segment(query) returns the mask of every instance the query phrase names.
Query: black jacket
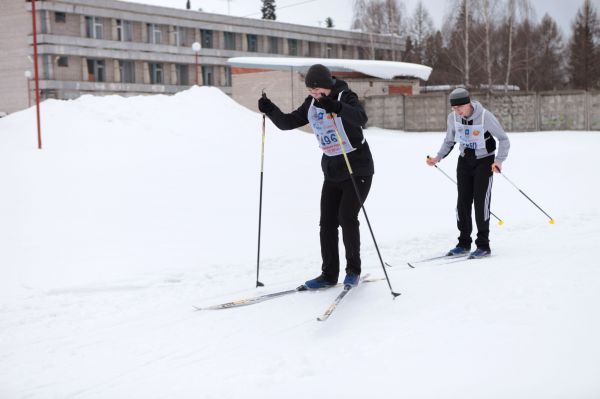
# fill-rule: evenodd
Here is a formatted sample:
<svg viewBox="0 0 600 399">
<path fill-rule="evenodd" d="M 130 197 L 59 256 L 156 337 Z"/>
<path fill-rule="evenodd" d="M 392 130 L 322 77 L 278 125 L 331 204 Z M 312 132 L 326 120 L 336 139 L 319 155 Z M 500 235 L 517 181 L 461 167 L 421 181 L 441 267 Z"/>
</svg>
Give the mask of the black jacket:
<svg viewBox="0 0 600 399">
<path fill-rule="evenodd" d="M 372 156 L 368 144 L 364 139 L 362 128 L 366 123 L 368 119 L 363 107 L 359 104 L 358 96 L 348 88 L 347 82 L 336 79 L 329 97 L 336 99 L 343 90 L 340 100 L 342 107 L 338 115 L 342 120 L 343 125 L 351 144 L 356 150 L 347 154 L 355 176 L 370 176 L 374 174 L 374 166 Z M 308 113 L 313 97 L 307 96 L 302 105 L 290 113 L 285 114 L 277 107 L 272 111 L 266 114 L 280 130 L 291 130 L 308 124 Z M 343 181 L 350 177 L 343 155 L 333 156 L 333 157 L 323 154 L 321 164 L 325 180 L 336 181 Z"/>
</svg>

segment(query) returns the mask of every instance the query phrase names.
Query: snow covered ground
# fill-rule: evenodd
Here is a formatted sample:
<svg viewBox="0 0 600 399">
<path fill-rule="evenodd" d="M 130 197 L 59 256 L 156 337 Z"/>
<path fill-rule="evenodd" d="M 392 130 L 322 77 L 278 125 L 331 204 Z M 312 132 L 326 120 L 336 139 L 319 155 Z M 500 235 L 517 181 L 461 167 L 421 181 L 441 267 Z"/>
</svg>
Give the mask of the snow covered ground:
<svg viewBox="0 0 600 399">
<path fill-rule="evenodd" d="M 595 149 L 600 147 L 599 132 L 511 133 L 512 149 L 503 171 L 557 221 L 554 226 L 501 176 L 496 176 L 491 210 L 506 222 L 492 225 L 492 258 L 444 265 L 424 263 L 410 270 L 404 262 L 438 254 L 454 246 L 457 233 L 454 220 L 455 187 L 441 173 L 425 165 L 425 155 L 437 153 L 443 133 L 408 133 L 371 129 L 366 132 L 375 158 L 376 174 L 366 207 L 393 285 L 402 295 L 394 301 L 385 282 L 366 284 L 351 292 L 326 323 L 316 321 L 339 290 L 298 294 L 244 308 L 199 312 L 192 308 L 294 287 L 319 273 L 318 216 L 321 183 L 320 154 L 313 136 L 300 132 L 280 132 L 268 122 L 266 137 L 261 278 L 266 287 L 255 289 L 261 116 L 242 107 L 216 89 L 195 88 L 171 97 L 84 97 L 71 102 L 47 101 L 42 106 L 44 150 L 37 150 L 33 108 L 0 120 L 0 398 L 298 398 L 302 397 L 511 398 L 600 398 L 600 271 L 595 254 L 600 242 L 600 207 Z M 383 274 L 367 228 L 362 222 L 364 271 L 380 278 Z M 439 166 L 454 175 L 456 151 Z"/>
</svg>

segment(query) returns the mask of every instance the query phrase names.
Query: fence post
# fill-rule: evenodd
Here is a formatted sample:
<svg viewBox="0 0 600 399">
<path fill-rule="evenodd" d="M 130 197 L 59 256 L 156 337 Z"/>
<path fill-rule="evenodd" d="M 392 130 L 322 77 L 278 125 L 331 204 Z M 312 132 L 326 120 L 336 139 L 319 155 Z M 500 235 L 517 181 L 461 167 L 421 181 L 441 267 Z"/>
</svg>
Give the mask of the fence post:
<svg viewBox="0 0 600 399">
<path fill-rule="evenodd" d="M 591 129 L 590 107 L 590 92 L 586 89 L 585 96 L 585 130 L 590 131 Z"/>
<path fill-rule="evenodd" d="M 407 96 L 403 94 L 402 97 L 403 118 L 403 126 L 402 130 L 405 131 L 406 131 L 406 98 Z"/>
</svg>

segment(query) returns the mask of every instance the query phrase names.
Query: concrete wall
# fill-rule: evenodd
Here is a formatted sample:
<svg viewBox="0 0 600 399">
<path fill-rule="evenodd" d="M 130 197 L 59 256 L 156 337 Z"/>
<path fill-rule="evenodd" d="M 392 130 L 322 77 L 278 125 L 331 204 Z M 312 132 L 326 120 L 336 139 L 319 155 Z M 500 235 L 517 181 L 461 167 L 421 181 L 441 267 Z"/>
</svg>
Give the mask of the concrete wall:
<svg viewBox="0 0 600 399">
<path fill-rule="evenodd" d="M 507 131 L 583 130 L 600 130 L 600 92 L 570 91 L 561 92 L 521 93 L 498 94 L 472 93 L 471 98 L 480 102 L 496 116 Z M 446 131 L 446 120 L 450 109 L 446 93 L 429 93 L 415 96 L 375 96 L 362 98 L 369 119 L 368 126 L 411 131 Z"/>
<path fill-rule="evenodd" d="M 291 71 L 270 71 L 243 73 L 236 73 L 232 75 L 233 85 L 233 96 L 234 100 L 252 110 L 257 112 L 257 101 L 263 88 L 272 101 L 278 105 L 282 111 L 289 112 L 298 107 L 308 95 L 304 80 L 304 73 L 290 70 Z M 403 101 L 402 97 L 392 100 L 386 95 L 383 100 L 379 100 L 379 95 L 388 93 L 389 85 L 404 86 L 412 92 L 418 92 L 419 84 L 418 79 L 407 79 L 390 81 L 372 78 L 347 78 L 341 77 L 357 95 L 360 99 L 367 98 L 378 98 L 377 102 L 384 101 L 389 109 L 386 116 L 393 119 L 387 122 L 391 127 L 397 119 L 396 110 L 393 101 Z M 370 105 L 369 112 L 380 112 L 379 107 Z"/>
</svg>

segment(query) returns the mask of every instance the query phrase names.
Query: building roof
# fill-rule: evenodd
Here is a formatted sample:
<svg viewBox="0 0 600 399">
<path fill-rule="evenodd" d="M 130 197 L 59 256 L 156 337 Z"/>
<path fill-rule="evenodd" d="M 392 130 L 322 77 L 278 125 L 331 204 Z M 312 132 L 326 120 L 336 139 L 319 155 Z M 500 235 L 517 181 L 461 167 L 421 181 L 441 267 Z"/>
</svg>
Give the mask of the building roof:
<svg viewBox="0 0 600 399">
<path fill-rule="evenodd" d="M 234 57 L 228 59 L 228 63 L 235 67 L 258 68 L 281 70 L 288 70 L 291 68 L 300 71 L 305 71 L 312 65 L 317 64 L 321 64 L 326 66 L 334 72 L 359 72 L 371 76 L 383 79 L 392 79 L 396 77 L 414 77 L 426 81 L 432 72 L 432 68 L 424 65 L 403 62 L 372 60 L 340 59 L 323 58 L 277 57 Z"/>
</svg>

